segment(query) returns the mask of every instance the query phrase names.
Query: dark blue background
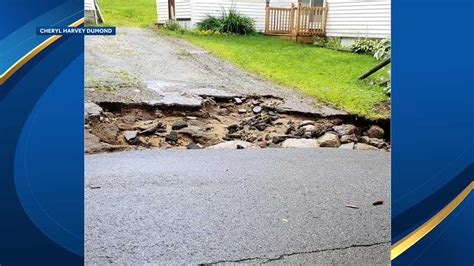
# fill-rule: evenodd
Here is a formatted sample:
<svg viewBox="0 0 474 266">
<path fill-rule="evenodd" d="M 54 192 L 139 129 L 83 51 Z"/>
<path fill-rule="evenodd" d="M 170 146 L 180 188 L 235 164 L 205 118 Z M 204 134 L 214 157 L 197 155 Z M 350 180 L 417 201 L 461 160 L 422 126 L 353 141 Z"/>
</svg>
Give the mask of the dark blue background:
<svg viewBox="0 0 474 266">
<path fill-rule="evenodd" d="M 457 195 L 474 179 L 474 118 L 474 49 L 474 3 L 470 0 L 440 1 L 400 0 L 392 2 L 392 206 L 392 242 L 397 241 L 435 214 Z M 472 247 L 472 212 L 455 210 L 459 217 L 453 222 L 444 221 L 439 227 L 446 226 L 444 235 L 433 245 L 433 239 L 437 236 L 438 228 L 394 261 L 394 264 L 405 265 L 409 263 L 424 265 L 437 265 L 441 261 L 447 261 L 445 255 L 450 254 L 450 265 L 473 265 L 472 255 L 466 256 L 466 247 Z M 472 196 L 465 201 L 462 206 L 472 206 Z M 422 249 L 422 258 L 418 258 Z"/>
<path fill-rule="evenodd" d="M 399 0 L 392 3 L 392 175 L 392 240 L 397 241 L 435 214 L 459 193 L 473 179 L 474 143 L 474 52 L 474 2 L 469 0 L 441 1 Z M 83 264 L 83 37 L 76 36 L 62 38 L 29 62 L 0 87 L 0 200 L 0 264 L 70 265 Z M 0 73 L 4 71 L 27 52 L 48 37 L 34 35 L 37 26 L 66 26 L 83 16 L 83 0 L 2 0 L 0 5 Z M 433 231 L 395 260 L 394 264 L 434 265 L 448 263 L 454 265 L 473 265 L 472 249 L 473 197 L 471 194 L 454 212 Z"/>
<path fill-rule="evenodd" d="M 83 119 L 84 41 L 82 36 L 72 36 L 59 39 L 27 63 L 0 87 L 0 236 L 0 265 L 82 265 L 84 249 L 84 197 L 83 158 Z M 62 0 L 34 1 L 0 1 L 0 74 L 25 54 L 47 38 L 47 36 L 35 36 L 36 23 L 45 23 L 59 25 L 68 25 L 83 17 L 83 0 L 68 1 Z"/>
</svg>

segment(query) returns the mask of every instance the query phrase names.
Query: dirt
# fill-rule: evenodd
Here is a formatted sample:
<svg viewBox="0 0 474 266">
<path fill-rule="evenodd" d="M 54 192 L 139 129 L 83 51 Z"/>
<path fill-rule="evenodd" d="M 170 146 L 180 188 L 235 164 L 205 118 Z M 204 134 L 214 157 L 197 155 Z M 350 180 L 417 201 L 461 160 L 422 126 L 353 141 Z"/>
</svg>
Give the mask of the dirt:
<svg viewBox="0 0 474 266">
<path fill-rule="evenodd" d="M 87 118 L 85 124 L 86 133 L 96 137 L 90 139 L 99 141 L 104 145 L 104 149 L 99 149 L 97 141 L 86 143 L 86 153 L 108 152 L 127 148 L 192 149 L 206 148 L 224 142 L 237 140 L 251 143 L 260 148 L 278 148 L 287 139 L 317 139 L 326 133 L 334 133 L 342 140 L 347 139 L 351 142 L 363 142 L 379 146 L 375 149 L 389 150 L 390 146 L 388 139 L 371 139 L 366 136 L 368 128 L 373 125 L 378 124 L 386 128 L 385 124 L 359 119 L 355 121 L 349 116 L 333 116 L 323 117 L 305 113 L 285 111 L 276 108 L 282 104 L 283 100 L 275 97 L 254 97 L 230 98 L 222 99 L 209 97 L 204 99 L 202 106 L 197 108 L 165 106 L 159 107 L 147 104 L 129 104 L 113 102 L 105 102 L 97 103 L 103 110 L 100 116 Z M 342 128 L 349 128 L 350 132 L 341 133 Z M 346 133 L 351 135 L 343 137 Z M 344 127 L 334 127 L 340 125 Z"/>
</svg>

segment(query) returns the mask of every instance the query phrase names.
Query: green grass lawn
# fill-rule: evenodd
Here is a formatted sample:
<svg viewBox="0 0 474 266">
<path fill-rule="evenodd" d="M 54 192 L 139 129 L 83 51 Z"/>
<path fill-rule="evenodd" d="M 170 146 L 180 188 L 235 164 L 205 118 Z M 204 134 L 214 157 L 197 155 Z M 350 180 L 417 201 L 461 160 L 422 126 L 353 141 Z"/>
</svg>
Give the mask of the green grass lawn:
<svg viewBox="0 0 474 266">
<path fill-rule="evenodd" d="M 99 5 L 103 14 L 105 21 L 104 25 L 117 26 L 145 27 L 157 21 L 157 17 L 156 0 L 99 0 Z"/>
<path fill-rule="evenodd" d="M 180 37 L 206 49 L 219 56 L 228 60 L 249 71 L 260 75 L 280 84 L 300 90 L 307 95 L 312 96 L 319 100 L 352 113 L 372 118 L 384 118 L 389 117 L 390 98 L 383 92 L 383 87 L 369 85 L 370 81 L 359 81 L 357 77 L 374 66 L 378 63 L 372 56 L 336 51 L 309 45 L 299 44 L 279 38 L 259 35 L 253 36 L 205 36 L 189 33 L 180 33 L 165 31 L 165 33 Z M 379 71 L 375 77 L 370 77 L 375 81 L 380 79 L 382 74 L 386 77 L 388 69 Z"/>
</svg>

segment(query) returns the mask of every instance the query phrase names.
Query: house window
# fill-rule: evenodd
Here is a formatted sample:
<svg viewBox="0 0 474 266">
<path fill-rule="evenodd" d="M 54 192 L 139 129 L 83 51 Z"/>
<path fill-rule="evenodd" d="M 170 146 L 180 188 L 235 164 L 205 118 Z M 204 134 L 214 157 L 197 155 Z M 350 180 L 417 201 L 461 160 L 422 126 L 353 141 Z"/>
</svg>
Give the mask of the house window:
<svg viewBox="0 0 474 266">
<path fill-rule="evenodd" d="M 317 6 L 322 7 L 324 2 L 324 0 L 300 0 L 300 2 L 301 2 L 303 6 L 311 6 L 315 7 Z"/>
</svg>

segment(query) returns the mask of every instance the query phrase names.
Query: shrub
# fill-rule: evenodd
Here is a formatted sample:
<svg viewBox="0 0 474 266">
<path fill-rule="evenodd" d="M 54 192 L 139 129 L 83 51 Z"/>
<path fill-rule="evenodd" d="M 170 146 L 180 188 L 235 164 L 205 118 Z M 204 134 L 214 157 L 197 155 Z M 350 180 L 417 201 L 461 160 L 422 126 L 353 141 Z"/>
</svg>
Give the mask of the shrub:
<svg viewBox="0 0 474 266">
<path fill-rule="evenodd" d="M 352 44 L 350 48 L 353 52 L 361 54 L 374 54 L 376 50 L 377 44 L 378 43 L 377 40 L 369 39 L 365 38 L 363 39 L 359 39 Z"/>
<path fill-rule="evenodd" d="M 172 31 L 176 31 L 181 30 L 181 27 L 178 22 L 177 22 L 173 20 L 170 20 L 166 21 L 166 22 L 163 27 L 168 30 Z"/>
<path fill-rule="evenodd" d="M 344 46 L 341 45 L 341 41 L 340 38 L 336 37 L 315 37 L 313 40 L 313 44 L 318 47 L 322 47 L 334 50 L 341 51 L 351 51 L 348 47 Z"/>
<path fill-rule="evenodd" d="M 391 41 L 388 37 L 387 39 L 384 39 L 378 42 L 375 49 L 374 57 L 378 60 L 384 60 L 390 58 L 391 52 Z"/>
<path fill-rule="evenodd" d="M 227 11 L 223 10 L 221 15 L 218 17 L 208 15 L 203 21 L 197 23 L 197 27 L 199 31 L 206 31 L 211 30 L 215 32 L 235 34 L 239 34 L 244 35 L 257 33 L 256 32 L 254 21 L 252 18 L 242 15 L 235 10 L 231 10 Z"/>
<path fill-rule="evenodd" d="M 232 33 L 245 35 L 246 34 L 254 34 L 256 31 L 253 19 L 249 17 L 242 15 L 234 10 L 230 10 L 227 12 L 223 11 L 222 18 L 222 28 L 221 32 L 226 33 Z"/>
<path fill-rule="evenodd" d="M 206 32 L 208 31 L 221 32 L 222 28 L 222 19 L 214 16 L 207 15 L 207 17 L 203 20 L 201 22 L 197 23 L 197 29 L 200 31 Z"/>
</svg>

